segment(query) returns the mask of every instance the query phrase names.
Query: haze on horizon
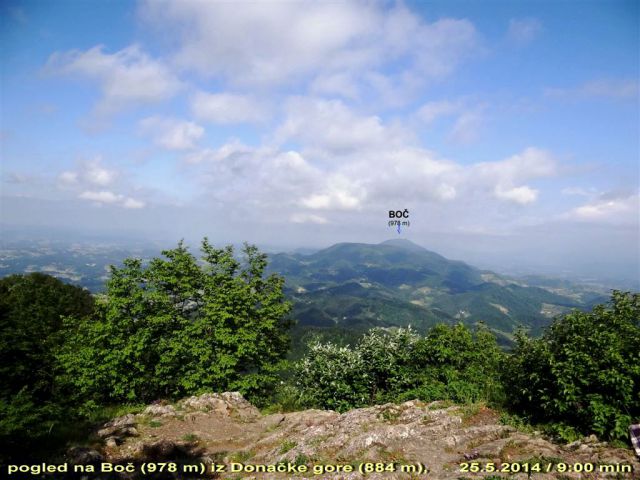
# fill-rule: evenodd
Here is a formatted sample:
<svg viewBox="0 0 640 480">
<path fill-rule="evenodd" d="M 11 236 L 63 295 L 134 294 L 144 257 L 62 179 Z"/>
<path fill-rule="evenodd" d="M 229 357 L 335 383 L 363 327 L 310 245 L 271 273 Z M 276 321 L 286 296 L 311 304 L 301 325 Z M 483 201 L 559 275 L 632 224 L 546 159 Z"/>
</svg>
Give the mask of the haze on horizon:
<svg viewBox="0 0 640 480">
<path fill-rule="evenodd" d="M 344 241 L 375 243 L 391 238 L 405 238 L 436 252 L 480 266 L 640 280 L 639 5 L 636 1 L 589 2 L 330 2 L 216 2 L 161 0 L 133 2 L 4 2 L 0 7 L 1 155 L 0 222 L 4 231 L 62 232 L 173 241 L 183 237 L 193 241 L 205 235 L 221 243 L 248 241 L 274 249 L 319 248 Z M 411 225 L 399 235 L 387 225 L 389 210 L 409 209 Z"/>
</svg>

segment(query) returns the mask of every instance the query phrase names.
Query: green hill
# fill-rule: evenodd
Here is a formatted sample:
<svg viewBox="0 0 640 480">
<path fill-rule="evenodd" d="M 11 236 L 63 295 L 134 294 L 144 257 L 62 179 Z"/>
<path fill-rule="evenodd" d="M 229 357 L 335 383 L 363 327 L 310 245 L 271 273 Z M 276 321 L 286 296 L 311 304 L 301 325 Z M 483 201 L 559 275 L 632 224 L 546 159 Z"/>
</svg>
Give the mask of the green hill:
<svg viewBox="0 0 640 480">
<path fill-rule="evenodd" d="M 537 334 L 557 315 L 573 308 L 587 309 L 596 303 L 606 301 L 606 296 L 590 291 L 550 288 L 528 285 L 521 281 L 476 268 L 463 262 L 450 260 L 407 240 L 391 240 L 379 244 L 341 243 L 309 255 L 295 254 L 276 254 L 271 257 L 269 270 L 283 275 L 286 280 L 286 292 L 294 303 L 294 316 L 298 323 L 294 333 L 294 355 L 301 337 L 308 339 L 313 333 L 339 341 L 353 337 L 344 331 L 356 334 L 375 326 L 389 327 L 410 325 L 422 333 L 437 323 L 453 324 L 460 322 L 470 325 L 483 321 L 497 334 L 502 344 L 510 344 L 513 331 L 522 326 Z"/>
</svg>

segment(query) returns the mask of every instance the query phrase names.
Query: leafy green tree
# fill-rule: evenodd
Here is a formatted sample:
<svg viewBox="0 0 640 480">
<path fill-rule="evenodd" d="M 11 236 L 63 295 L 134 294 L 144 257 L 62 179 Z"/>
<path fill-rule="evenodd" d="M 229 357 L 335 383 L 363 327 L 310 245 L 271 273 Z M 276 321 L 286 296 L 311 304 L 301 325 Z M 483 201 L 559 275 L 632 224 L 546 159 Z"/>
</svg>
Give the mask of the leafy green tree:
<svg viewBox="0 0 640 480">
<path fill-rule="evenodd" d="M 445 324 L 435 325 L 417 346 L 415 357 L 422 381 L 416 393 L 418 397 L 427 400 L 449 399 L 458 402 L 473 402 L 481 400 L 499 403 L 502 399 L 502 386 L 499 379 L 499 374 L 504 358 L 504 354 L 498 345 L 495 337 L 484 324 L 480 323 L 474 332 L 462 324 L 450 326 Z"/>
<path fill-rule="evenodd" d="M 66 284 L 51 276 L 39 272 L 25 275 L 13 275 L 0 279 L 0 375 L 3 380 L 0 384 L 0 439 L 19 443 L 28 438 L 35 438 L 49 431 L 60 417 L 62 407 L 55 376 L 56 360 L 55 355 L 64 340 L 62 333 L 62 317 L 71 315 L 81 317 L 90 315 L 94 307 L 93 298 L 89 292 L 78 287 Z"/>
<path fill-rule="evenodd" d="M 181 242 L 176 249 L 161 252 L 165 258 L 155 258 L 145 267 L 139 259 L 126 259 L 122 268 L 112 267 L 104 298 L 97 305 L 96 315 L 76 327 L 76 320 L 70 320 L 70 340 L 60 358 L 64 368 L 63 377 L 71 393 L 90 408 L 95 402 L 140 401 L 176 397 L 211 390 L 238 390 L 254 398 L 264 395 L 275 380 L 278 363 L 284 358 L 289 346 L 287 314 L 291 309 L 283 294 L 283 279 L 275 275 L 264 277 L 267 257 L 254 246 L 244 244 L 244 260 L 235 259 L 232 246 L 216 249 L 205 238 L 201 244 L 202 258 L 200 263 Z"/>
<path fill-rule="evenodd" d="M 640 420 L 640 295 L 614 291 L 609 304 L 596 306 L 591 313 L 575 311 L 556 320 L 539 339 L 532 339 L 521 333 L 517 336 L 517 345 L 510 360 L 506 365 L 504 380 L 507 387 L 509 404 L 517 411 L 529 416 L 533 421 L 557 423 L 559 433 L 575 431 L 583 433 L 595 433 L 604 439 L 626 439 L 629 425 Z"/>
</svg>

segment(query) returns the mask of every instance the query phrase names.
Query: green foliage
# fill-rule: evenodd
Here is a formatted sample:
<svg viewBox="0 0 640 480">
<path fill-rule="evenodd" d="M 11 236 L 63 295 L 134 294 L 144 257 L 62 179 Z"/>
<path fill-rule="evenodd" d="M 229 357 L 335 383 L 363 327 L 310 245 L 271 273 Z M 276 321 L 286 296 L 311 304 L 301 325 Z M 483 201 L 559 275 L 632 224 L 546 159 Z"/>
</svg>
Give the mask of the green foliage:
<svg viewBox="0 0 640 480">
<path fill-rule="evenodd" d="M 284 454 L 286 453 L 297 446 L 297 442 L 289 440 L 284 440 L 281 445 L 280 448 L 279 452 L 280 454 Z"/>
<path fill-rule="evenodd" d="M 290 308 L 282 293 L 283 279 L 275 275 L 265 277 L 266 257 L 256 247 L 245 244 L 243 261 L 237 260 L 231 246 L 217 250 L 206 239 L 201 243 L 202 262 L 198 262 L 181 242 L 177 248 L 161 252 L 165 258 L 155 258 L 145 267 L 138 259 L 126 259 L 122 268 L 112 267 L 111 278 L 107 284 L 105 300 L 97 305 L 96 315 L 76 326 L 76 319 L 70 319 L 67 332 L 69 340 L 59 358 L 64 368 L 64 380 L 68 387 L 68 393 L 83 401 L 110 402 L 144 402 L 159 398 L 172 398 L 208 391 L 238 390 L 254 399 L 266 393 L 275 380 L 278 364 L 288 349 L 288 322 L 284 319 Z"/>
<path fill-rule="evenodd" d="M 317 343 L 310 345 L 309 352 L 297 365 L 297 384 L 303 396 L 314 399 L 314 405 L 343 411 L 351 408 L 392 401 L 402 401 L 416 398 L 427 401 L 448 399 L 460 402 L 472 402 L 493 397 L 500 398 L 501 387 L 496 377 L 504 355 L 498 347 L 492 334 L 481 326 L 473 333 L 464 325 L 449 326 L 440 325 L 433 328 L 424 338 L 409 329 L 396 329 L 390 332 L 382 329 L 374 329 L 362 337 L 354 348 L 337 346 L 331 343 Z"/>
<path fill-rule="evenodd" d="M 539 339 L 532 339 L 522 333 L 517 334 L 517 345 L 510 360 L 505 366 L 503 378 L 508 387 L 508 402 L 513 409 L 523 413 L 535 421 L 552 422 L 558 435 L 566 439 L 576 438 L 577 432 L 594 433 L 605 439 L 626 439 L 629 424 L 640 416 L 640 307 L 640 295 L 614 291 L 609 305 L 597 305 L 591 313 L 573 312 L 555 321 Z"/>
<path fill-rule="evenodd" d="M 56 362 L 55 355 L 63 339 L 61 316 L 71 315 L 82 317 L 90 314 L 93 309 L 93 299 L 89 292 L 78 287 L 68 285 L 53 277 L 38 272 L 26 275 L 13 275 L 0 279 L 0 378 L 0 442 L 8 448 L 50 433 L 58 422 L 64 410 L 55 377 Z"/>
</svg>

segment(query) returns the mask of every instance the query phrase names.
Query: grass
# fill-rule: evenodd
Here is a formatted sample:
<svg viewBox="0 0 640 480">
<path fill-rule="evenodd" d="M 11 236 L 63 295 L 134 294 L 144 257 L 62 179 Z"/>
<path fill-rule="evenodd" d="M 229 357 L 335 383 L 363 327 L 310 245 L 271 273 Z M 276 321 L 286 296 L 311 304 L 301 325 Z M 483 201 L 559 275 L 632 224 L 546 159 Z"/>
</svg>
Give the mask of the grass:
<svg viewBox="0 0 640 480">
<path fill-rule="evenodd" d="M 189 442 L 195 442 L 199 440 L 199 438 L 196 434 L 192 433 L 190 433 L 182 436 L 182 440 Z"/>
<path fill-rule="evenodd" d="M 468 423 L 473 417 L 479 414 L 482 408 L 486 406 L 482 401 L 477 403 L 467 404 L 461 406 L 458 411 L 462 419 L 463 425 Z"/>
<path fill-rule="evenodd" d="M 88 419 L 89 422 L 94 423 L 103 423 L 117 417 L 123 416 L 129 414 L 134 414 L 141 413 L 147 406 L 143 404 L 123 404 L 121 405 L 112 405 L 102 406 L 92 411 Z"/>
<path fill-rule="evenodd" d="M 401 450 L 395 449 L 390 450 L 386 448 L 381 448 L 379 451 L 379 458 L 381 462 L 388 463 L 392 463 L 405 464 L 409 463 L 403 455 Z"/>
<path fill-rule="evenodd" d="M 502 462 L 507 461 L 513 462 L 515 457 L 523 454 L 526 450 L 524 446 L 521 443 L 510 440 L 503 446 L 498 454 L 498 456 Z"/>
<path fill-rule="evenodd" d="M 297 443 L 293 441 L 289 440 L 285 440 L 281 445 L 279 452 L 280 454 L 284 454 L 291 450 L 292 449 L 297 446 Z"/>
<path fill-rule="evenodd" d="M 231 457 L 232 462 L 242 463 L 252 458 L 255 454 L 256 453 L 252 450 L 245 450 L 247 451 L 242 451 L 234 452 Z"/>
<path fill-rule="evenodd" d="M 305 465 L 309 463 L 310 462 L 310 458 L 303 454 L 298 454 L 294 460 L 293 464 L 297 466 Z"/>
<path fill-rule="evenodd" d="M 150 427 L 155 428 L 161 427 L 163 425 L 162 422 L 155 420 L 150 420 L 148 424 Z"/>
<path fill-rule="evenodd" d="M 521 432 L 530 434 L 537 430 L 530 424 L 526 418 L 506 412 L 502 412 L 500 416 L 499 421 L 502 425 L 510 426 Z"/>
<path fill-rule="evenodd" d="M 390 409 L 385 409 L 385 410 L 381 412 L 377 417 L 387 422 L 393 423 L 394 422 L 401 416 L 402 412 L 398 410 Z"/>
<path fill-rule="evenodd" d="M 428 425 L 432 424 L 436 422 L 436 419 L 429 415 L 424 415 L 422 418 L 421 423 L 424 425 Z"/>
<path fill-rule="evenodd" d="M 453 406 L 456 404 L 452 401 L 448 400 L 444 400 L 440 401 L 436 401 L 429 405 L 428 409 L 431 410 L 436 410 L 445 409 L 449 407 Z"/>
<path fill-rule="evenodd" d="M 309 445 L 316 447 L 318 446 L 330 438 L 332 436 L 329 434 L 324 434 L 318 436 L 314 438 L 309 441 Z"/>
</svg>

